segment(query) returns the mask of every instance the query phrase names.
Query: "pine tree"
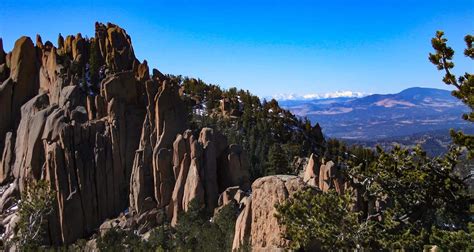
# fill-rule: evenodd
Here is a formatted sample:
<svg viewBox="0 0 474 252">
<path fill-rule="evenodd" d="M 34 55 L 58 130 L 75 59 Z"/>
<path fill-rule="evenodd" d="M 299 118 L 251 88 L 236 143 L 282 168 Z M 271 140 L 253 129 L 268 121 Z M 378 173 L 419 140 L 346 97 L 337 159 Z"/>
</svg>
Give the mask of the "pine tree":
<svg viewBox="0 0 474 252">
<path fill-rule="evenodd" d="M 454 55 L 454 51 L 451 47 L 447 46 L 447 39 L 443 37 L 445 32 L 437 31 L 435 37 L 431 40 L 432 46 L 436 52 L 429 54 L 429 60 L 436 66 L 438 70 L 444 70 L 445 74 L 443 80 L 447 85 L 453 85 L 456 89 L 451 93 L 469 107 L 471 112 L 463 115 L 463 119 L 464 119 L 470 122 L 474 122 L 474 74 L 466 73 L 458 78 L 451 72 L 454 67 L 454 63 L 451 61 Z M 464 132 L 451 130 L 451 134 L 455 143 L 466 147 L 469 153 L 469 158 L 474 158 L 474 135 L 463 134 Z M 474 36 L 470 35 L 466 35 L 464 39 L 467 47 L 464 52 L 464 56 L 474 59 L 474 50 L 473 46 Z"/>
<path fill-rule="evenodd" d="M 289 167 L 286 152 L 285 152 L 280 144 L 277 143 L 272 145 L 269 151 L 269 160 L 268 164 L 267 175 L 282 174 L 287 174 L 289 171 Z"/>
</svg>

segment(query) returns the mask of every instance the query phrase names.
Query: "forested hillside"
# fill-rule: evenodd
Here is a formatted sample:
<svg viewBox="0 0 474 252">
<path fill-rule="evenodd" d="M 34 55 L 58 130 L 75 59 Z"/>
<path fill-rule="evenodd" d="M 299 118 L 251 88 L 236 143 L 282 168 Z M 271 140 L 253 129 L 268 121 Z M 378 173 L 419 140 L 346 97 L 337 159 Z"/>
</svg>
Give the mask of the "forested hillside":
<svg viewBox="0 0 474 252">
<path fill-rule="evenodd" d="M 296 172 L 291 164 L 295 157 L 305 157 L 313 153 L 323 156 L 325 148 L 325 141 L 318 122 L 312 125 L 308 119 L 303 120 L 290 112 L 280 107 L 276 100 L 262 101 L 257 96 L 253 95 L 247 90 L 238 90 L 237 88 L 223 89 L 216 85 L 207 84 L 200 80 L 179 76 L 170 76 L 170 78 L 180 84 L 189 111 L 191 126 L 196 129 L 209 127 L 217 129 L 229 138 L 229 142 L 241 145 L 249 154 L 251 168 L 250 169 L 252 181 L 263 176 L 275 174 L 295 174 Z"/>
</svg>

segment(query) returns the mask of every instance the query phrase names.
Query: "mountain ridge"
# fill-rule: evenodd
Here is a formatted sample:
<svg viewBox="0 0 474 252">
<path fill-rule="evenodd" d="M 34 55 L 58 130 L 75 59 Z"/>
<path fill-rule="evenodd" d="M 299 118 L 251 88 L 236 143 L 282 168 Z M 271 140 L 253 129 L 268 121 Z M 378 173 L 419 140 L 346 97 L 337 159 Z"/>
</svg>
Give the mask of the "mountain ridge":
<svg viewBox="0 0 474 252">
<path fill-rule="evenodd" d="M 375 94 L 359 98 L 337 98 L 325 100 L 293 101 L 278 101 L 281 106 L 302 117 L 307 117 L 313 123 L 318 122 L 321 126 L 325 135 L 336 138 L 364 140 L 371 139 L 380 139 L 414 134 L 428 131 L 468 127 L 467 123 L 463 121 L 460 115 L 467 111 L 467 107 L 451 95 L 451 91 L 442 89 L 417 87 L 413 87 L 394 94 Z"/>
</svg>

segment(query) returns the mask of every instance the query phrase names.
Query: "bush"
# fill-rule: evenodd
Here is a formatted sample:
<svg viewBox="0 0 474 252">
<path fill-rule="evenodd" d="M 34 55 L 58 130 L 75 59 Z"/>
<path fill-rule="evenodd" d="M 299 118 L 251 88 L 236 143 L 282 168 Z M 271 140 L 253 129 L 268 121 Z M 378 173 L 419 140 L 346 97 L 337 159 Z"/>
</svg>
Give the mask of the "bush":
<svg viewBox="0 0 474 252">
<path fill-rule="evenodd" d="M 293 249 L 311 249 L 311 244 L 318 244 L 325 252 L 335 248 L 354 248 L 360 245 L 366 239 L 367 231 L 363 226 L 358 224 L 359 213 L 351 212 L 352 202 L 349 195 L 340 196 L 335 191 L 331 190 L 326 193 L 322 193 L 310 188 L 303 191 L 297 192 L 294 197 L 289 199 L 281 204 L 276 206 L 278 212 L 276 216 L 280 224 L 286 227 L 285 237 L 291 241 L 290 246 Z"/>
<path fill-rule="evenodd" d="M 193 200 L 187 212 L 182 214 L 175 229 L 176 235 L 175 234 L 176 248 L 187 251 L 231 251 L 237 214 L 237 206 L 234 202 L 225 206 L 215 215 L 213 219 L 207 214 L 205 209 L 199 206 L 198 200 Z"/>
<path fill-rule="evenodd" d="M 123 251 L 127 250 L 136 251 L 142 251 L 149 250 L 150 248 L 147 242 L 142 241 L 141 238 L 132 231 L 124 230 L 117 228 L 111 228 L 104 234 L 97 239 L 97 248 L 101 251 Z"/>
<path fill-rule="evenodd" d="M 47 239 L 47 220 L 54 211 L 55 194 L 50 188 L 50 186 L 48 182 L 44 180 L 40 180 L 36 182 L 27 183 L 28 186 L 22 194 L 18 212 L 19 216 L 18 229 L 17 235 L 13 240 L 16 245 L 22 250 L 35 250 L 46 243 Z"/>
</svg>

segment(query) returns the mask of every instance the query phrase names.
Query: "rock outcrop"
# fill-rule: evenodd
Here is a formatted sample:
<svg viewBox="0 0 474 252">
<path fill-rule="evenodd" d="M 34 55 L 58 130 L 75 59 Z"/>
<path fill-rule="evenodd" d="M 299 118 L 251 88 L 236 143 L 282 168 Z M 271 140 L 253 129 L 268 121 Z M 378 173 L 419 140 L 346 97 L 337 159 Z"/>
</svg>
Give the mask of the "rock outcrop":
<svg viewBox="0 0 474 252">
<path fill-rule="evenodd" d="M 0 147 L 2 155 L 0 161 L 0 185 L 13 180 L 12 184 L 22 193 L 28 184 L 38 180 L 47 180 L 56 193 L 55 214 L 49 221 L 48 239 L 51 244 L 68 244 L 80 238 L 90 235 L 106 218 L 115 217 L 128 207 L 129 186 L 135 154 L 139 144 L 141 129 L 145 118 L 147 99 L 142 99 L 141 93 L 145 88 L 132 71 L 132 65 L 135 60 L 130 41 L 124 30 L 115 26 L 106 27 L 109 35 L 106 40 L 108 49 L 98 56 L 107 59 L 114 64 L 94 67 L 113 67 L 115 74 L 109 74 L 95 83 L 82 76 L 91 74 L 87 65 L 91 40 L 82 38 L 80 34 L 73 36 L 68 36 L 58 50 L 49 41 L 44 44 L 38 35 L 36 48 L 30 38 L 22 37 L 15 44 L 8 67 L 10 76 L 0 85 Z M 0 66 L 6 60 L 0 47 Z M 19 198 L 20 193 L 9 196 L 8 200 Z M 159 86 L 159 82 L 155 81 L 152 85 Z"/>
<path fill-rule="evenodd" d="M 288 245 L 289 241 L 283 238 L 282 234 L 284 227 L 280 226 L 277 219 L 274 215 L 276 213 L 275 204 L 281 203 L 290 197 L 296 192 L 305 188 L 307 186 L 300 177 L 285 175 L 276 175 L 257 179 L 252 185 L 252 196 L 245 200 L 245 207 L 238 217 L 236 224 L 233 246 L 233 250 L 237 250 L 245 244 L 250 244 L 253 251 L 283 251 Z"/>
<path fill-rule="evenodd" d="M 55 194 L 53 215 L 49 217 L 45 240 L 51 245 L 70 244 L 80 238 L 88 237 L 95 232 L 114 227 L 135 229 L 142 235 L 155 225 L 168 221 L 175 227 L 182 213 L 189 210 L 191 203 L 196 202 L 212 215 L 231 202 L 241 209 L 235 228 L 234 249 L 242 248 L 246 241 L 256 250 L 282 250 L 289 242 L 280 236 L 284 228 L 279 226 L 274 214 L 274 205 L 282 202 L 308 185 L 317 186 L 324 191 L 334 187 L 341 193 L 347 186 L 338 179 L 333 163 L 328 162 L 320 166 L 316 155 L 310 157 L 303 179 L 293 176 L 271 176 L 258 179 L 251 185 L 249 170 L 249 158 L 242 146 L 230 144 L 225 136 L 211 128 L 189 130 L 187 110 L 180 84 L 155 69 L 150 73 L 147 62 L 140 63 L 135 57 L 130 37 L 125 30 L 115 25 L 96 23 L 95 37 L 90 39 L 80 34 L 64 36 L 59 34 L 57 47 L 37 36 L 35 46 L 29 37 L 21 37 L 15 44 L 14 50 L 6 55 L 0 38 L 0 187 L 5 189 L 0 190 L 0 221 L 5 239 L 10 239 L 15 232 L 19 217 L 15 207 L 28 186 L 45 179 Z M 239 103 L 235 100 L 223 99 L 221 106 L 226 118 L 240 116 L 240 109 L 230 109 L 230 105 Z"/>
<path fill-rule="evenodd" d="M 130 208 L 133 213 L 140 214 L 155 208 L 165 209 L 172 226 L 176 224 L 180 213 L 188 210 L 190 202 L 194 200 L 206 207 L 211 214 L 217 206 L 219 193 L 231 186 L 239 186 L 244 190 L 248 190 L 250 186 L 248 166 L 248 161 L 245 153 L 239 145 L 228 145 L 227 140 L 223 135 L 209 128 L 203 128 L 196 137 L 191 130 L 185 130 L 186 126 L 185 106 L 179 95 L 179 86 L 165 79 L 159 88 L 153 87 L 149 80 L 144 80 L 146 96 L 148 97 L 147 112 L 143 124 L 139 147 L 136 152 L 131 176 L 130 189 Z M 147 64 L 142 64 L 139 69 L 143 67 Z M 139 70 L 144 73 L 148 70 Z M 162 74 L 156 77 L 163 78 Z"/>
<path fill-rule="evenodd" d="M 305 183 L 307 183 L 312 186 L 317 187 L 319 184 L 319 175 L 320 171 L 319 162 L 317 157 L 315 154 L 311 154 L 308 161 L 307 165 L 304 171 L 304 174 L 303 179 Z"/>
<path fill-rule="evenodd" d="M 22 37 L 16 41 L 8 64 L 2 66 L 8 68 L 9 76 L 0 86 L 0 152 L 3 153 L 3 149 L 6 134 L 15 130 L 18 126 L 21 116 L 21 106 L 35 96 L 38 92 L 38 65 L 35 48 L 31 39 L 27 37 Z M 2 47 L 0 51 L 4 51 Z M 8 71 L 4 69 L 3 71 Z"/>
</svg>

